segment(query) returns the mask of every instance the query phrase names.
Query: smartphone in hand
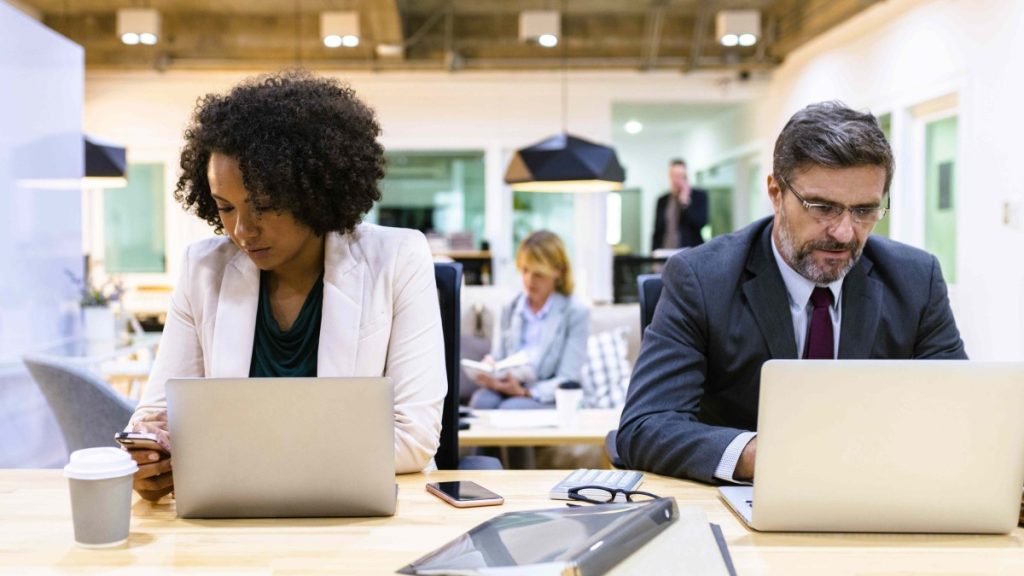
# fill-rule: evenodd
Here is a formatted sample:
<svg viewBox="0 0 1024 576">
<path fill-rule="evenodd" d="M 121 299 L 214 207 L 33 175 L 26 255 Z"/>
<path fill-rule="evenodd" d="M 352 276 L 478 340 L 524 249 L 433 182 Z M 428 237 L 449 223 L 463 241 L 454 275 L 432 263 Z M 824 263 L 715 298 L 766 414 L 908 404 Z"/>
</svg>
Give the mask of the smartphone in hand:
<svg viewBox="0 0 1024 576">
<path fill-rule="evenodd" d="M 446 481 L 448 482 L 428 483 L 426 487 L 427 491 L 455 507 L 459 508 L 496 505 L 501 505 L 504 501 L 503 497 L 471 481 Z"/>
<path fill-rule="evenodd" d="M 141 449 L 158 451 L 164 454 L 168 454 L 167 449 L 159 443 L 155 434 L 140 432 L 119 432 L 115 434 L 115 440 L 124 447 L 130 450 Z"/>
</svg>

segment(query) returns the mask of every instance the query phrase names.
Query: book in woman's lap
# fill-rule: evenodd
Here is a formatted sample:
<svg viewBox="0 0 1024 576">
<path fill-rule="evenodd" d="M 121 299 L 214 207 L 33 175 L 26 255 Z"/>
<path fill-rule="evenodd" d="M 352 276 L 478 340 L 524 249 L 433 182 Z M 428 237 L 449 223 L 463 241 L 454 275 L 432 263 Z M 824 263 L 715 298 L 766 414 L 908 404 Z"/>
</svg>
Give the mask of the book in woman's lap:
<svg viewBox="0 0 1024 576">
<path fill-rule="evenodd" d="M 510 376 L 520 382 L 531 382 L 536 379 L 533 368 L 526 353 L 520 352 L 493 363 L 465 359 L 461 359 L 461 365 L 469 377 L 475 379 L 478 374 L 485 374 L 497 379 L 501 379 Z"/>
</svg>

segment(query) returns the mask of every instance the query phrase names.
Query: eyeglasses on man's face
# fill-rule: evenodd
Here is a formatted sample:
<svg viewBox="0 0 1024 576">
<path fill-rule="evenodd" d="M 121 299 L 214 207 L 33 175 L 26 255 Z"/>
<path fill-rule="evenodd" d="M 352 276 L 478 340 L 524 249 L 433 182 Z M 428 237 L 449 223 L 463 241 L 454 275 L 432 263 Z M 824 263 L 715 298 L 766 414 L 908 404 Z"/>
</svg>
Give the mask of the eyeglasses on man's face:
<svg viewBox="0 0 1024 576">
<path fill-rule="evenodd" d="M 781 177 L 777 177 L 783 187 L 790 190 L 810 215 L 819 222 L 829 224 L 834 223 L 840 219 L 844 212 L 849 211 L 854 222 L 860 224 L 874 224 L 881 220 L 889 210 L 889 206 L 862 206 L 848 207 L 836 204 L 819 202 L 809 202 L 790 184 Z"/>
<path fill-rule="evenodd" d="M 617 488 L 613 488 L 596 485 L 586 485 L 572 488 L 568 490 L 568 497 L 573 500 L 597 504 L 610 503 L 616 501 L 618 495 L 622 495 L 625 501 L 630 502 L 639 502 L 651 500 L 659 498 L 658 496 L 651 493 L 639 491 L 629 491 Z"/>
</svg>

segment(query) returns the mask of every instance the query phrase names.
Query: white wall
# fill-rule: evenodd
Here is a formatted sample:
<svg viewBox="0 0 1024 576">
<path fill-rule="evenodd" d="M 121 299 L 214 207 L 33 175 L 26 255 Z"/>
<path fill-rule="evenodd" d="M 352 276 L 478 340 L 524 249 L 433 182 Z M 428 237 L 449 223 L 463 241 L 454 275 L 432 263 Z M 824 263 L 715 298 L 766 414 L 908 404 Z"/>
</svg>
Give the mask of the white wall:
<svg viewBox="0 0 1024 576">
<path fill-rule="evenodd" d="M 898 165 L 893 191 L 892 235 L 896 240 L 922 245 L 921 181 L 915 170 L 921 162 L 915 146 L 911 110 L 917 104 L 955 93 L 960 125 L 960 151 L 957 169 L 958 282 L 950 287 L 952 304 L 970 356 L 980 359 L 1021 359 L 1024 355 L 1024 239 L 1021 222 L 1008 226 L 1003 220 L 1006 202 L 1019 213 L 1024 191 L 1024 180 L 1020 176 L 1020 136 L 1024 131 L 1024 109 L 1019 102 L 1024 86 L 1019 57 L 1024 53 L 1024 3 L 1017 0 L 892 0 L 875 6 L 796 51 L 775 72 L 766 95 L 755 104 L 755 126 L 727 126 L 732 142 L 711 153 L 720 155 L 741 139 L 760 146 L 764 166 L 771 167 L 771 149 L 778 132 L 792 113 L 810 103 L 834 98 L 878 114 L 893 112 L 893 146 Z"/>
<path fill-rule="evenodd" d="M 486 155 L 488 212 L 486 233 L 496 257 L 495 281 L 515 285 L 511 239 L 511 193 L 502 181 L 506 161 L 513 150 L 558 132 L 561 128 L 561 75 L 557 73 L 361 73 L 342 76 L 379 115 L 385 147 L 399 149 L 483 149 Z M 130 161 L 158 161 L 167 163 L 168 210 L 168 259 L 171 275 L 137 279 L 142 282 L 169 283 L 175 279 L 185 244 L 209 234 L 205 224 L 184 214 L 171 198 L 182 134 L 197 97 L 212 91 L 223 91 L 248 74 L 157 72 L 129 73 L 89 72 L 86 78 L 86 128 L 94 134 L 126 144 Z M 756 82 L 722 91 L 718 74 L 636 73 L 578 73 L 569 74 L 567 127 L 573 134 L 603 142 L 611 142 L 611 102 L 631 100 L 693 102 L 743 102 L 752 100 L 764 86 Z M 587 281 L 590 295 L 598 300 L 611 298 L 610 253 L 604 244 L 604 230 L 581 225 L 581 239 L 601 246 L 601 250 L 582 251 L 586 260 L 577 264 Z M 580 222 L 603 222 L 604 201 L 577 202 L 587 213 L 576 219 Z"/>
</svg>

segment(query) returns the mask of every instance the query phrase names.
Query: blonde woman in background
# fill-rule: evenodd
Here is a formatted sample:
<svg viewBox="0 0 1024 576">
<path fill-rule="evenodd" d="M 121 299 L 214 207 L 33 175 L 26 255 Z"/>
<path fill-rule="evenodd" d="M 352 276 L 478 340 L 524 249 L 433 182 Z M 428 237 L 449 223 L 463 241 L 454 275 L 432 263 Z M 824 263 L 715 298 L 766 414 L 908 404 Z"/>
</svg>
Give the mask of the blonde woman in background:
<svg viewBox="0 0 1024 576">
<path fill-rule="evenodd" d="M 479 374 L 473 380 L 482 387 L 471 397 L 470 406 L 483 409 L 523 409 L 554 408 L 555 389 L 562 382 L 579 380 L 586 359 L 590 317 L 588 307 L 571 297 L 574 285 L 571 266 L 562 240 L 554 233 L 542 230 L 530 234 L 519 246 L 515 262 L 523 280 L 523 291 L 502 309 L 500 323 L 494 332 L 491 353 L 484 362 L 497 362 L 515 353 L 525 353 L 534 376 L 523 382 L 508 374 L 499 379 L 486 374 Z"/>
</svg>

